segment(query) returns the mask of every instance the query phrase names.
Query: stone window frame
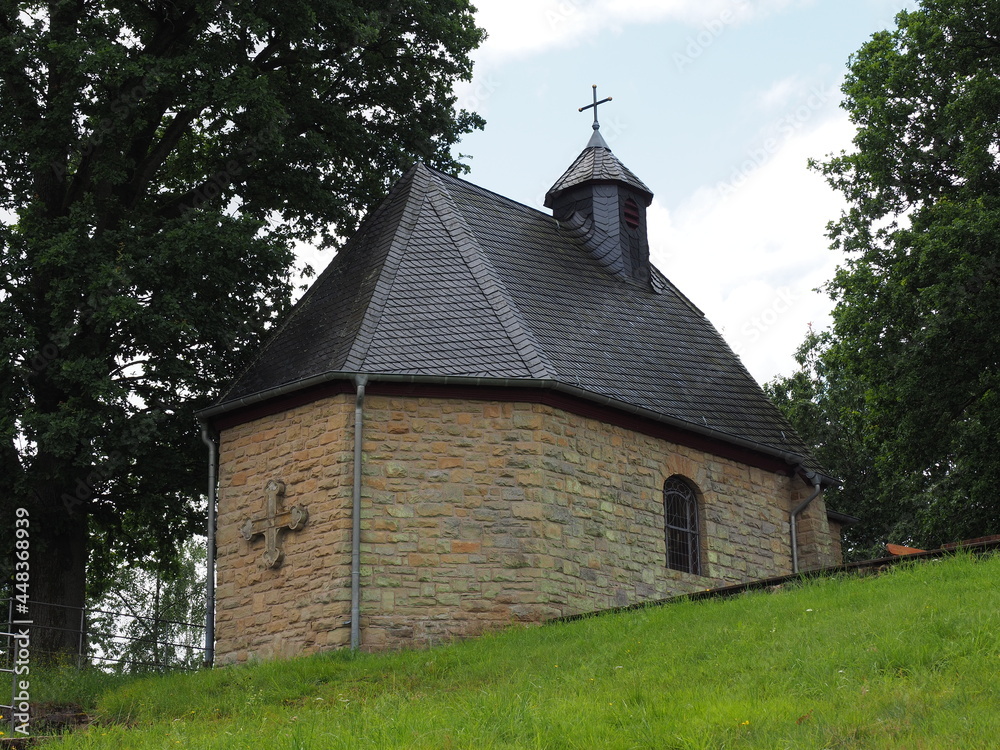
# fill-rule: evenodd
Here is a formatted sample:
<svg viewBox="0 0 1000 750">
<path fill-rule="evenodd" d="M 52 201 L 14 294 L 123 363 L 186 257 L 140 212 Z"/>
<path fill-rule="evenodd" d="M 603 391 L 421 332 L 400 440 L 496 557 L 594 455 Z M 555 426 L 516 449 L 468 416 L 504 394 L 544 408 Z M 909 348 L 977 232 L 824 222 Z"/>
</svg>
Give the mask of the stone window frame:
<svg viewBox="0 0 1000 750">
<path fill-rule="evenodd" d="M 673 474 L 663 482 L 663 499 L 665 554 L 665 562 L 668 569 L 692 575 L 702 575 L 702 566 L 701 553 L 702 548 L 701 519 L 702 515 L 700 494 L 695 484 L 682 475 Z M 667 502 L 676 503 L 672 511 Z"/>
</svg>

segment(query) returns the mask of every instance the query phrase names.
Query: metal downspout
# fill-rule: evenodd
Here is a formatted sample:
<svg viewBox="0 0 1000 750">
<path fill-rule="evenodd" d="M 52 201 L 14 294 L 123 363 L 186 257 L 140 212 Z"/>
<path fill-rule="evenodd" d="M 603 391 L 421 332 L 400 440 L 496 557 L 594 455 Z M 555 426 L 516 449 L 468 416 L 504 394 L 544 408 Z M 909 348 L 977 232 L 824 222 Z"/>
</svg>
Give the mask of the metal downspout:
<svg viewBox="0 0 1000 750">
<path fill-rule="evenodd" d="M 362 457 L 363 443 L 363 408 L 367 376 L 359 374 L 355 378 L 357 389 L 354 430 L 354 458 L 352 508 L 352 545 L 351 584 L 350 649 L 357 650 L 360 646 L 360 554 Z"/>
<path fill-rule="evenodd" d="M 207 667 L 214 664 L 214 651 L 215 629 L 214 624 L 215 598 L 216 515 L 218 451 L 217 443 L 212 437 L 207 424 L 202 421 L 201 428 L 201 438 L 208 448 L 209 453 L 207 532 L 206 569 L 206 590 L 205 645 L 204 661 Z"/>
<path fill-rule="evenodd" d="M 808 472 L 805 477 L 812 479 L 814 486 L 813 493 L 801 503 L 791 512 L 790 521 L 791 544 L 793 568 L 793 575 L 799 572 L 798 552 L 797 547 L 798 542 L 797 535 L 797 518 L 821 492 L 821 481 L 819 476 L 812 472 Z"/>
</svg>

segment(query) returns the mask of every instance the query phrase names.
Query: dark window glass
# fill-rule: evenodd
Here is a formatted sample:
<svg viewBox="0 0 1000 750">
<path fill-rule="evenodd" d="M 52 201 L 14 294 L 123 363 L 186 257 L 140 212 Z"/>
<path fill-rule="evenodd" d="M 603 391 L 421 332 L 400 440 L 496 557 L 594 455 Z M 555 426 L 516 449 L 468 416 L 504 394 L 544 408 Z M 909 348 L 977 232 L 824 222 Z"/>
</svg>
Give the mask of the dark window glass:
<svg viewBox="0 0 1000 750">
<path fill-rule="evenodd" d="M 673 477 L 664 482 L 664 503 L 666 550 L 668 568 L 692 574 L 700 574 L 699 530 L 697 500 L 694 490 L 688 483 L 678 477 Z"/>
</svg>

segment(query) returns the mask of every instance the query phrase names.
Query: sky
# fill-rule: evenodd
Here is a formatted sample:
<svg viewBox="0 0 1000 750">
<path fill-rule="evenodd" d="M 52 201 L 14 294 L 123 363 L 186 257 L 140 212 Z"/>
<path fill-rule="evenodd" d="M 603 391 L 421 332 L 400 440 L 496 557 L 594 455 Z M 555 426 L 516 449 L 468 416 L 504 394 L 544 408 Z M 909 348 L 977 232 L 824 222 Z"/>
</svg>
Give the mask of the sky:
<svg viewBox="0 0 1000 750">
<path fill-rule="evenodd" d="M 850 149 L 855 129 L 839 104 L 849 56 L 878 30 L 893 28 L 897 11 L 917 5 L 905 0 L 475 0 L 478 22 L 490 36 L 474 54 L 474 79 L 457 87 L 460 106 L 480 113 L 488 122 L 484 130 L 466 136 L 456 148 L 472 171 L 464 179 L 542 211 L 544 194 L 583 149 L 592 134 L 593 110 L 577 111 L 592 100 L 592 84 L 598 84 L 598 98 L 614 98 L 599 108 L 601 132 L 613 153 L 655 193 L 647 218 L 652 262 L 700 308 L 738 354 L 751 374 L 761 383 L 796 370 L 793 354 L 810 327 L 828 327 L 833 301 L 818 289 L 831 278 L 842 256 L 830 249 L 825 227 L 845 207 L 842 200 L 806 162 Z"/>
</svg>

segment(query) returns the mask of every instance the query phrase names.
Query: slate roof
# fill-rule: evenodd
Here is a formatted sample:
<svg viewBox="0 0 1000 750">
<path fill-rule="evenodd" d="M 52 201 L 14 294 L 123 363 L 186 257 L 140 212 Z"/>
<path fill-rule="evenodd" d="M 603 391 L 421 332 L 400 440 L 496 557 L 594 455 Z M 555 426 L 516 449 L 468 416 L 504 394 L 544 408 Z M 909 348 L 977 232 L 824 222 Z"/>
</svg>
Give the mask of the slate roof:
<svg viewBox="0 0 1000 750">
<path fill-rule="evenodd" d="M 547 192 L 544 205 L 551 208 L 554 196 L 558 193 L 576 185 L 587 182 L 623 182 L 643 192 L 648 196 L 647 205 L 652 199 L 652 191 L 614 155 L 599 132 L 595 130 L 586 147 L 566 171 Z"/>
<path fill-rule="evenodd" d="M 420 164 L 401 178 L 382 205 L 364 221 L 357 235 L 338 253 L 257 356 L 211 411 L 223 411 L 239 402 L 323 376 L 347 377 L 346 373 L 500 379 L 553 382 L 655 415 L 724 440 L 740 441 L 806 457 L 806 467 L 821 471 L 798 437 L 703 314 L 655 267 L 650 284 L 641 284 L 609 273 L 582 247 L 580 237 L 551 216 Z"/>
</svg>

